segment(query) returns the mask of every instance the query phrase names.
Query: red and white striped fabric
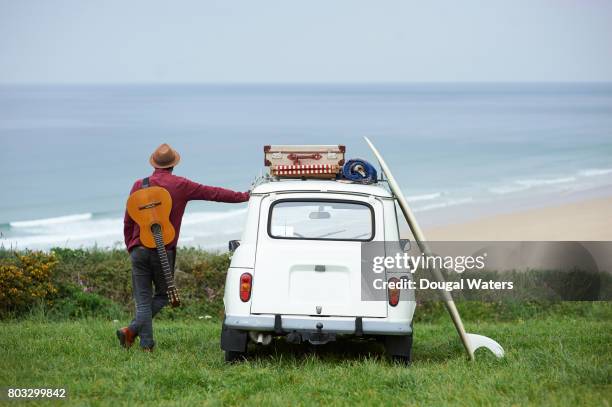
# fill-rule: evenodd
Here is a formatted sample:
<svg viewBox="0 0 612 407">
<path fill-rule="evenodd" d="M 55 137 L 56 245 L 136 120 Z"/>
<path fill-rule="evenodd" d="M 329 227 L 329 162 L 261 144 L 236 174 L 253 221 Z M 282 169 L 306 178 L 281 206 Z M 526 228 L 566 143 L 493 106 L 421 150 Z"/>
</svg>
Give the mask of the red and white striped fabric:
<svg viewBox="0 0 612 407">
<path fill-rule="evenodd" d="M 337 165 L 319 164 L 312 164 L 310 165 L 282 165 L 274 166 L 272 169 L 273 174 L 279 176 L 297 176 L 320 175 L 333 175 L 337 174 L 339 168 Z"/>
</svg>

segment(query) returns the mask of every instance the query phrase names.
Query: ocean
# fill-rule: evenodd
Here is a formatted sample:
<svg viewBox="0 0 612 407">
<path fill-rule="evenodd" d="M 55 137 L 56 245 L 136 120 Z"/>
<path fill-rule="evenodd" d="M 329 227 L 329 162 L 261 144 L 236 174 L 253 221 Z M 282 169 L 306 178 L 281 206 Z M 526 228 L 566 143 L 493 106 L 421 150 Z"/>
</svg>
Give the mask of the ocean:
<svg viewBox="0 0 612 407">
<path fill-rule="evenodd" d="M 6 247 L 45 249 L 53 247 L 121 246 L 123 211 L 132 182 L 151 173 L 148 156 L 161 142 L 168 142 L 182 154 L 182 161 L 174 173 L 208 184 L 246 191 L 263 169 L 263 146 L 267 144 L 346 144 L 348 157 L 373 158 L 361 137 L 369 136 L 386 158 L 424 226 L 456 222 L 480 216 L 612 194 L 612 84 L 419 84 L 349 85 L 184 85 L 80 85 L 68 86 L 18 85 L 0 87 L 0 244 Z M 229 239 L 240 237 L 246 205 L 191 202 L 185 215 L 180 244 L 223 250 Z"/>
</svg>

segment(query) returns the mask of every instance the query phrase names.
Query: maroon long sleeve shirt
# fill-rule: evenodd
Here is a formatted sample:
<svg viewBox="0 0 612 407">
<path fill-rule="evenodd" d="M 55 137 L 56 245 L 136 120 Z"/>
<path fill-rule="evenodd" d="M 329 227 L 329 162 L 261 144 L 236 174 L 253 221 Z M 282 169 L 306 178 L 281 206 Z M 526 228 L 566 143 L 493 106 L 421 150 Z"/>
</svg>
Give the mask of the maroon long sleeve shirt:
<svg viewBox="0 0 612 407">
<path fill-rule="evenodd" d="M 188 201 L 195 200 L 203 200 L 232 203 L 238 203 L 248 201 L 249 197 L 249 192 L 236 192 L 226 189 L 217 187 L 207 186 L 191 181 L 183 177 L 173 175 L 169 169 L 156 169 L 149 178 L 149 182 L 150 186 L 159 186 L 165 188 L 170 194 L 172 198 L 172 208 L 170 214 L 170 220 L 176 232 L 175 239 L 165 247 L 168 249 L 172 249 L 176 247 L 179 236 L 182 219 Z M 139 226 L 131 219 L 126 210 L 124 218 L 124 239 L 128 251 L 130 251 L 136 246 L 141 244 L 139 236 L 140 234 Z M 142 180 L 138 180 L 134 184 L 130 192 L 130 194 L 142 187 Z"/>
</svg>

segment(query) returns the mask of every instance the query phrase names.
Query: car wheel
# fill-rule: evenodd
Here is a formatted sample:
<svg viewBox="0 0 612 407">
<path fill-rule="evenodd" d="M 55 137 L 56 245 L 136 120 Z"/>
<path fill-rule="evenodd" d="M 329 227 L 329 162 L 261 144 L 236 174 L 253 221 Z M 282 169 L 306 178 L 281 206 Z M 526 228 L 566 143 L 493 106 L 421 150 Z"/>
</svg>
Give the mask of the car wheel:
<svg viewBox="0 0 612 407">
<path fill-rule="evenodd" d="M 222 326 L 221 335 L 221 348 L 225 353 L 225 362 L 234 362 L 245 359 L 247 349 L 248 335 L 246 331 L 232 329 L 226 326 L 224 321 Z"/>
<path fill-rule="evenodd" d="M 246 359 L 246 353 L 244 352 L 232 351 L 227 350 L 223 353 L 225 353 L 225 362 L 229 363 L 233 363 L 243 361 Z"/>
<path fill-rule="evenodd" d="M 394 360 L 406 365 L 410 364 L 411 360 L 411 354 L 413 338 L 411 333 L 410 335 L 390 335 L 385 337 L 385 347 L 387 355 Z"/>
<path fill-rule="evenodd" d="M 410 365 L 411 361 L 409 356 L 401 356 L 393 355 L 395 356 L 391 356 L 392 361 L 399 364 L 407 366 Z"/>
</svg>

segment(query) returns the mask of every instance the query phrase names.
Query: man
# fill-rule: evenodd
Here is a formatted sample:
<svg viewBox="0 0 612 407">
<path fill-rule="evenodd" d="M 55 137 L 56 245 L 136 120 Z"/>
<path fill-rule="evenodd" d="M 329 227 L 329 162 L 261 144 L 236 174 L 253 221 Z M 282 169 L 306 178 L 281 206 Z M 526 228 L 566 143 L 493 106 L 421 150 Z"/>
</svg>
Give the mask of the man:
<svg viewBox="0 0 612 407">
<path fill-rule="evenodd" d="M 117 330 L 117 336 L 122 346 L 128 349 L 134 342 L 136 337 L 140 335 L 140 346 L 145 351 L 151 351 L 154 347 L 152 319 L 168 302 L 167 289 L 160 262 L 156 250 L 147 248 L 141 245 L 139 226 L 130 217 L 126 211 L 124 221 L 124 237 L 126 246 L 131 258 L 132 268 L 132 283 L 133 293 L 136 304 L 136 316 L 129 326 Z M 169 261 L 174 273 L 175 255 L 176 247 L 179 236 L 182 218 L 188 201 L 195 200 L 203 200 L 234 203 L 249 201 L 249 192 L 236 192 L 226 189 L 202 185 L 172 174 L 174 167 L 180 162 L 180 155 L 167 144 L 162 144 L 153 153 L 150 158 L 150 163 L 155 169 L 153 173 L 149 178 L 149 185 L 162 187 L 169 191 L 172 198 L 172 207 L 169 218 L 176 232 L 174 240 L 166 245 Z M 138 180 L 133 185 L 130 194 L 142 187 L 142 180 Z M 151 286 L 155 287 L 154 293 Z"/>
</svg>

